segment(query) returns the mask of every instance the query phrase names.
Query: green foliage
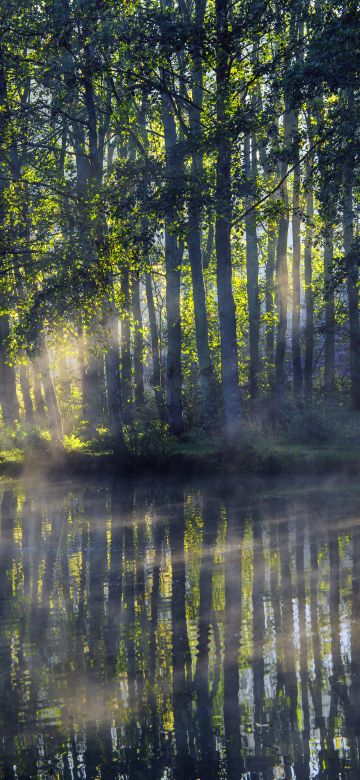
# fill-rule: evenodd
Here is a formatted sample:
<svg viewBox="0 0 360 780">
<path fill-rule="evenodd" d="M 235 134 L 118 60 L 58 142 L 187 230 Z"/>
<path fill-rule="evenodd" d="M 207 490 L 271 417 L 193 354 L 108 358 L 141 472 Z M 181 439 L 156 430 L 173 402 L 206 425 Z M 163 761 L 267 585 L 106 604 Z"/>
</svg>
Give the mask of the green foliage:
<svg viewBox="0 0 360 780">
<path fill-rule="evenodd" d="M 305 407 L 304 409 L 295 411 L 290 417 L 286 425 L 286 438 L 293 443 L 305 445 L 322 445 L 331 442 L 334 437 L 335 433 L 332 420 L 323 407 Z"/>
<path fill-rule="evenodd" d="M 3 434 L 15 446 L 50 429 L 68 450 L 109 449 L 113 439 L 108 358 L 118 354 L 115 385 L 121 378 L 127 446 L 135 453 L 159 452 L 165 459 L 170 441 L 163 419 L 169 338 L 168 321 L 174 303 L 168 294 L 172 272 L 180 270 L 182 400 L 186 428 L 198 436 L 204 422 L 196 331 L 196 306 L 190 257 L 195 215 L 200 235 L 200 288 L 204 283 L 206 311 L 201 328 L 206 329 L 216 386 L 217 426 L 222 424 L 221 378 L 226 372 L 221 351 L 218 272 L 224 253 L 221 221 L 230 220 L 230 282 L 235 304 L 237 363 L 245 416 L 252 371 L 255 375 L 264 418 L 273 416 L 290 441 L 307 444 L 328 440 L 327 426 L 320 411 L 295 407 L 290 399 L 293 368 L 285 332 L 283 365 L 279 371 L 273 353 L 280 340 L 280 311 L 284 311 L 285 331 L 295 308 L 294 249 L 286 236 L 287 253 L 280 270 L 279 224 L 300 218 L 300 356 L 302 368 L 306 362 L 306 335 L 310 327 L 314 351 L 311 368 L 316 401 L 324 383 L 324 342 L 330 333 L 325 321 L 329 298 L 333 304 L 338 397 L 347 399 L 352 384 L 346 366 L 359 364 L 358 313 L 359 240 L 356 227 L 359 216 L 359 10 L 355 3 L 252 2 L 230 3 L 222 21 L 216 18 L 216 3 L 163 3 L 158 0 L 120 4 L 85 2 L 32 4 L 0 1 L 0 365 L 15 381 L 1 396 L 3 419 L 37 419 L 37 433 L 20 433 L 16 426 Z M 140 409 L 135 404 L 135 351 L 144 371 L 146 403 Z M 219 152 L 223 140 L 229 153 L 228 204 L 220 192 L 223 174 Z M 251 313 L 248 263 L 258 262 L 256 296 L 260 315 Z M 144 275 L 150 276 L 156 314 L 151 330 Z M 137 323 L 134 308 L 135 277 L 140 280 L 141 322 Z M 254 367 L 249 345 L 258 326 L 259 363 Z M 161 377 L 152 384 L 155 330 Z M 26 366 L 28 388 L 27 409 L 18 367 Z M 282 382 L 280 409 L 273 410 L 274 386 Z M 165 238 L 175 241 L 178 259 L 169 256 Z M 47 399 L 35 398 L 34 368 L 41 388 Z M 349 334 L 357 359 L 348 360 Z M 325 249 L 333 258 L 324 275 Z M 226 59 L 224 88 L 220 86 L 220 70 Z M 305 282 L 305 253 L 312 279 Z M 122 419 L 118 408 L 118 435 L 121 439 Z M 313 215 L 308 212 L 309 195 L 314 201 Z M 47 378 L 42 361 L 48 352 Z"/>
</svg>

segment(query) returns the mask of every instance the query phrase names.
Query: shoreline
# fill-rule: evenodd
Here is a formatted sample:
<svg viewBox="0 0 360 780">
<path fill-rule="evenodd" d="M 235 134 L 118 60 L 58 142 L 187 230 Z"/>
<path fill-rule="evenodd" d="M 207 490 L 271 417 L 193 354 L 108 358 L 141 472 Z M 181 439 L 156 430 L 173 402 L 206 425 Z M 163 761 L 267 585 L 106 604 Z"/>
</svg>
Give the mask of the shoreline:
<svg viewBox="0 0 360 780">
<path fill-rule="evenodd" d="M 179 444 L 172 452 L 165 454 L 155 454 L 151 452 L 139 455 L 129 453 L 126 457 L 119 457 L 110 452 L 83 452 L 54 449 L 44 452 L 33 450 L 19 450 L 12 452 L 0 453 L 0 478 L 17 478 L 33 472 L 40 472 L 50 477 L 77 476 L 162 476 L 174 475 L 197 476 L 245 476 L 266 477 L 286 475 L 317 475 L 340 473 L 356 476 L 360 474 L 360 449 L 351 447 L 342 449 L 334 445 L 311 446 L 270 443 L 264 446 L 263 442 L 257 442 L 231 449 L 215 446 L 206 448 Z"/>
</svg>

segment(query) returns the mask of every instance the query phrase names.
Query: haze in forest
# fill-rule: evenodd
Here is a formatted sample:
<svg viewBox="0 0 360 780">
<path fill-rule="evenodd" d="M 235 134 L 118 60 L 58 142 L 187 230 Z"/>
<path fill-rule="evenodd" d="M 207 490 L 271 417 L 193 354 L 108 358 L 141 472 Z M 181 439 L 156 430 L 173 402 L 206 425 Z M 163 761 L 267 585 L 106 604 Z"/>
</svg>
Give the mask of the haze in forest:
<svg viewBox="0 0 360 780">
<path fill-rule="evenodd" d="M 359 267 L 359 10 L 356 2 L 287 1 L 171 0 L 108 1 L 52 0 L 44 3 L 2 0 L 0 7 L 0 210 L 1 256 L 0 364 L 1 444 L 3 452 L 19 451 L 99 453 L 167 459 L 167 453 L 187 449 L 220 451 L 276 441 L 281 446 L 343 445 L 355 449 L 359 440 L 360 378 Z"/>
</svg>

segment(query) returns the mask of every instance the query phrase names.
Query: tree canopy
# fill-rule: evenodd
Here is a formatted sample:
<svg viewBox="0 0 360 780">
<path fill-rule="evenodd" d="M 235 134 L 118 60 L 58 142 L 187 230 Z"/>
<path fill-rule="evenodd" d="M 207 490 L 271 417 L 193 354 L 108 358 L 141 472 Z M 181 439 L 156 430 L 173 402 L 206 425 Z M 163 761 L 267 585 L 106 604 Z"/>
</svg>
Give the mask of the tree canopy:
<svg viewBox="0 0 360 780">
<path fill-rule="evenodd" d="M 358 3 L 323 0 L 127 0 L 47 0 L 35 2 L 0 0 L 0 400 L 4 427 L 25 423 L 50 430 L 57 441 L 72 436 L 84 439 L 105 435 L 120 452 L 152 428 L 178 436 L 191 428 L 223 431 L 228 441 L 242 440 L 248 416 L 277 425 L 289 403 L 297 408 L 336 398 L 360 411 L 359 238 L 359 120 L 360 24 Z"/>
</svg>

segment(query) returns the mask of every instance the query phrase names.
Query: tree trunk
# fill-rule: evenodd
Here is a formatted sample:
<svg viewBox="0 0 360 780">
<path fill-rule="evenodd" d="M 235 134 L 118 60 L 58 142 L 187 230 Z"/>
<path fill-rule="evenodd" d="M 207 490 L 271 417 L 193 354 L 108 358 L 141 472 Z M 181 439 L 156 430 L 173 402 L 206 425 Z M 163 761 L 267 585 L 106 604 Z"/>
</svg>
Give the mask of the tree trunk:
<svg viewBox="0 0 360 780">
<path fill-rule="evenodd" d="M 135 272 L 132 277 L 132 310 L 134 325 L 134 368 L 135 390 L 135 405 L 139 410 L 144 406 L 145 399 L 144 394 L 144 372 L 143 368 L 144 342 L 142 329 L 143 327 L 141 306 L 140 293 L 140 284 L 139 273 Z"/>
<path fill-rule="evenodd" d="M 161 371 L 161 365 L 159 339 L 152 285 L 151 273 L 147 271 L 145 278 L 146 292 L 151 342 L 152 358 L 152 383 L 160 417 L 162 420 L 164 409 L 164 402 L 162 382 Z"/>
<path fill-rule="evenodd" d="M 282 201 L 282 211 L 279 223 L 279 231 L 277 247 L 277 262 L 276 273 L 278 317 L 277 338 L 275 361 L 275 389 L 277 400 L 281 399 L 285 390 L 286 376 L 285 366 L 287 321 L 288 276 L 287 253 L 288 232 L 289 224 L 289 208 L 287 184 L 285 180 L 281 186 L 279 193 Z M 284 117 L 284 140 L 285 154 L 280 164 L 280 179 L 282 180 L 286 175 L 288 167 L 288 155 L 290 139 L 289 113 L 285 108 Z"/>
<path fill-rule="evenodd" d="M 235 305 L 232 287 L 231 224 L 232 215 L 231 200 L 231 141 L 229 134 L 227 114 L 228 110 L 230 79 L 230 64 L 228 52 L 228 0 L 216 0 L 217 48 L 216 80 L 217 96 L 217 152 L 216 175 L 216 218 L 215 235 L 217 266 L 217 282 L 221 351 L 221 368 L 225 431 L 228 440 L 236 438 L 240 430 L 241 406 L 239 383 Z"/>
<path fill-rule="evenodd" d="M 44 335 L 42 334 L 40 343 L 41 351 L 38 359 L 38 363 L 45 396 L 45 401 L 48 413 L 49 426 L 56 438 L 60 440 L 63 436 L 62 421 L 57 399 L 55 388 L 50 370 L 49 357 Z"/>
<path fill-rule="evenodd" d="M 278 316 L 277 339 L 275 358 L 275 376 L 276 394 L 282 396 L 285 386 L 286 375 L 285 370 L 286 339 L 287 327 L 287 307 L 288 285 L 287 248 L 287 244 L 289 220 L 287 210 L 287 189 L 285 184 L 282 193 L 282 198 L 286 211 L 281 215 L 279 225 L 279 233 L 277 247 L 277 282 Z"/>
<path fill-rule="evenodd" d="M 35 411 L 35 415 L 36 421 L 39 425 L 43 423 L 45 418 L 45 406 L 42 387 L 41 377 L 38 365 L 38 361 L 36 359 L 33 363 L 34 392 Z"/>
<path fill-rule="evenodd" d="M 181 345 L 180 285 L 181 271 L 181 259 L 177 239 L 166 228 L 165 235 L 166 283 L 167 337 L 168 341 L 166 374 L 167 378 L 167 406 L 169 426 L 172 433 L 178 435 L 183 431 L 182 388 Z"/>
<path fill-rule="evenodd" d="M 167 211 L 165 222 L 165 257 L 166 291 L 167 338 L 168 342 L 166 374 L 167 408 L 168 420 L 171 432 L 176 435 L 182 434 L 183 428 L 182 382 L 181 349 L 180 281 L 181 273 L 182 251 L 175 234 L 174 215 L 173 208 L 171 204 Z M 175 121 L 168 96 L 163 94 L 163 118 L 166 152 L 166 173 L 169 189 L 168 198 L 170 204 L 174 201 L 181 185 L 183 173 L 183 164 L 182 157 L 177 146 L 177 137 Z"/>
<path fill-rule="evenodd" d="M 346 277 L 349 317 L 350 339 L 350 369 L 352 405 L 355 410 L 360 410 L 360 335 L 359 312 L 358 273 L 357 257 L 353 247 L 354 239 L 353 189 L 352 181 L 353 171 L 350 160 L 345 166 L 344 175 L 343 218 L 344 248 L 346 263 Z"/>
<path fill-rule="evenodd" d="M 130 324 L 130 295 L 129 270 L 124 267 L 121 277 L 122 312 L 121 323 L 121 392 L 124 423 L 129 424 L 132 420 L 132 380 L 131 357 Z"/>
<path fill-rule="evenodd" d="M 304 385 L 305 395 L 306 402 L 312 402 L 313 388 L 313 371 L 314 339 L 314 307 L 312 281 L 312 253 L 313 231 L 312 223 L 314 211 L 312 186 L 310 183 L 306 201 L 306 215 L 307 221 L 305 242 L 304 263 L 305 296 L 306 314 L 305 337 Z M 310 174 L 310 166 L 308 163 L 307 168 L 307 173 Z"/>
<path fill-rule="evenodd" d="M 293 198 L 293 214 L 292 221 L 293 243 L 292 268 L 292 348 L 293 374 L 293 388 L 295 400 L 299 401 L 301 396 L 303 380 L 300 339 L 300 299 L 301 295 L 300 284 L 300 269 L 301 247 L 300 229 L 301 225 L 300 210 L 300 192 L 301 178 L 299 162 L 298 117 L 295 113 L 293 121 L 293 142 L 295 150 L 294 157 L 294 161 L 297 166 L 294 171 Z"/>
<path fill-rule="evenodd" d="M 3 424 L 12 425 L 18 417 L 19 410 L 16 392 L 16 375 L 14 366 L 10 364 L 8 353 L 10 330 L 10 321 L 8 313 L 0 315 L 0 403 L 2 410 Z M 9 173 L 7 156 L 4 151 L 4 140 L 7 136 L 10 115 L 8 105 L 6 75 L 3 60 L 2 48 L 0 46 L 0 135 L 2 142 L 0 149 L 0 244 L 6 244 L 5 238 L 7 207 L 5 195 L 6 184 Z M 7 294 L 3 288 L 0 293 L 0 309 L 6 311 L 9 305 Z M 0 279 L 2 286 L 6 281 L 6 275 Z M 3 255 L 2 263 L 7 256 Z"/>
<path fill-rule="evenodd" d="M 195 331 L 199 372 L 200 387 L 202 399 L 203 418 L 206 426 L 210 426 L 216 415 L 216 383 L 210 351 L 204 280 L 203 275 L 201 241 L 200 214 L 190 212 L 189 219 L 189 238 L 188 242 L 189 260 L 191 269 L 194 305 L 195 325 Z"/>
<path fill-rule="evenodd" d="M 85 417 L 88 424 L 88 431 L 91 436 L 96 436 L 96 426 L 101 422 L 106 406 L 105 396 L 104 367 L 103 355 L 97 355 L 97 346 L 93 338 L 87 338 L 87 352 L 85 362 L 85 369 L 83 377 L 83 388 L 84 410 Z"/>
<path fill-rule="evenodd" d="M 23 399 L 25 414 L 25 418 L 26 422 L 30 424 L 34 422 L 34 409 L 32 400 L 31 396 L 30 387 L 29 377 L 27 368 L 24 364 L 20 364 L 19 369 L 19 375 L 20 385 Z"/>
<path fill-rule="evenodd" d="M 114 306 L 108 323 L 109 333 L 109 347 L 105 356 L 105 361 L 107 393 L 110 433 L 114 447 L 117 452 L 123 452 L 125 448 L 123 433 L 123 418 L 121 392 L 120 369 L 120 358 L 119 343 L 118 320 Z"/>
<path fill-rule="evenodd" d="M 324 387 L 326 396 L 330 397 L 334 394 L 335 388 L 335 306 L 333 280 L 333 229 L 329 226 L 326 231 L 324 249 L 324 289 L 325 311 L 325 353 L 324 376 Z"/>
<path fill-rule="evenodd" d="M 258 391 L 259 345 L 260 308 L 259 297 L 259 266 L 256 215 L 255 208 L 246 215 L 246 257 L 248 312 L 249 316 L 249 385 L 251 398 L 255 399 Z M 247 190 L 246 201 L 247 210 L 255 200 L 256 188 L 256 167 L 257 169 L 255 138 L 247 135 L 244 141 L 244 166 Z"/>
<path fill-rule="evenodd" d="M 350 363 L 351 397 L 353 409 L 360 412 L 360 332 L 359 309 L 359 274 L 358 265 L 359 251 L 354 245 L 354 209 L 353 198 L 354 172 L 356 163 L 354 139 L 356 135 L 356 127 L 357 117 L 354 91 L 354 87 L 348 87 L 344 94 L 344 106 L 349 122 L 349 143 L 347 148 L 343 175 L 344 179 L 343 207 L 344 246 L 346 269 L 346 283 L 349 312 L 350 346 Z M 352 3 L 349 5 L 354 9 L 356 4 Z"/>
<path fill-rule="evenodd" d="M 274 228 L 270 227 L 268 234 L 268 244 L 266 270 L 266 278 L 265 283 L 266 287 L 265 294 L 266 322 L 266 353 L 268 376 L 269 383 L 271 384 L 272 380 L 274 365 L 274 347 L 275 343 L 274 322 L 274 277 L 276 261 L 276 233 Z"/>
<path fill-rule="evenodd" d="M 0 318 L 0 370 L 1 384 L 0 401 L 2 412 L 2 417 L 4 425 L 13 425 L 18 418 L 19 414 L 19 409 L 16 391 L 16 374 L 15 367 L 12 365 L 8 355 L 8 345 L 10 333 L 10 324 L 8 314 L 3 314 Z"/>
<path fill-rule="evenodd" d="M 191 165 L 191 186 L 189 208 L 188 233 L 188 245 L 189 261 L 191 269 L 194 305 L 196 344 L 200 378 L 200 387 L 202 399 L 203 417 L 206 426 L 210 426 L 216 414 L 216 381 L 210 352 L 205 288 L 203 273 L 202 240 L 202 211 L 201 207 L 203 172 L 203 156 L 199 149 L 201 142 L 202 134 L 201 115 L 203 100 L 203 78 L 201 48 L 201 37 L 203 33 L 205 3 L 201 0 L 197 0 L 195 7 L 195 20 L 198 33 L 194 41 L 193 51 L 192 84 L 192 102 L 189 108 L 189 120 L 192 139 L 193 150 Z"/>
<path fill-rule="evenodd" d="M 322 150 L 320 146 L 318 153 L 318 162 L 320 178 L 319 198 L 320 206 L 320 213 L 324 226 L 324 277 L 324 315 L 325 323 L 324 346 L 324 387 L 325 395 L 329 398 L 333 396 L 335 391 L 335 305 L 333 270 L 333 243 L 334 235 L 333 226 L 336 222 L 337 216 L 336 194 L 332 186 L 329 186 L 329 166 L 331 166 L 331 176 L 333 172 L 332 164 L 328 157 L 328 151 L 326 145 Z M 317 134 L 322 135 L 324 124 L 324 96 L 320 95 L 314 102 L 313 109 L 317 125 Z M 310 139 L 313 143 L 311 129 L 311 123 L 308 118 L 308 130 Z"/>
</svg>

